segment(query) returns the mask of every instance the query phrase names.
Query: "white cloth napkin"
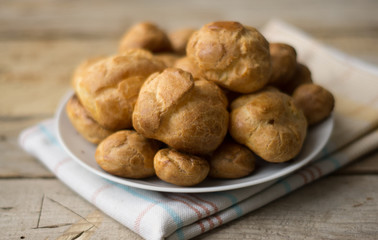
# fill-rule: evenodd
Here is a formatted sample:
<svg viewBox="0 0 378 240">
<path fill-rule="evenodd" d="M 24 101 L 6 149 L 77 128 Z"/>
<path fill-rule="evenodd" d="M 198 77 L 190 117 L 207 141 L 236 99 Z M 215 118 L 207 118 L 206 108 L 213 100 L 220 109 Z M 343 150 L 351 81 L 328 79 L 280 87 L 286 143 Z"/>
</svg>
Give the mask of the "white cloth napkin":
<svg viewBox="0 0 378 240">
<path fill-rule="evenodd" d="M 23 149 L 37 158 L 45 165 L 64 183 L 84 198 L 115 219 L 144 238 L 149 239 L 188 239 L 203 233 L 248 213 L 268 203 L 341 167 L 362 155 L 378 147 L 378 130 L 374 130 L 378 122 L 378 70 L 349 57 L 323 46 L 301 32 L 282 22 L 276 20 L 270 22 L 262 31 L 269 41 L 283 41 L 291 44 L 297 49 L 299 61 L 308 64 L 313 73 L 314 80 L 332 91 L 336 96 L 335 127 L 331 140 L 316 161 L 294 173 L 278 181 L 230 191 L 208 193 L 186 194 L 166 193 L 143 190 L 126 186 L 106 180 L 88 171 L 69 157 L 59 144 L 55 135 L 55 126 L 54 119 L 47 120 L 25 130 L 20 134 L 19 142 Z"/>
</svg>

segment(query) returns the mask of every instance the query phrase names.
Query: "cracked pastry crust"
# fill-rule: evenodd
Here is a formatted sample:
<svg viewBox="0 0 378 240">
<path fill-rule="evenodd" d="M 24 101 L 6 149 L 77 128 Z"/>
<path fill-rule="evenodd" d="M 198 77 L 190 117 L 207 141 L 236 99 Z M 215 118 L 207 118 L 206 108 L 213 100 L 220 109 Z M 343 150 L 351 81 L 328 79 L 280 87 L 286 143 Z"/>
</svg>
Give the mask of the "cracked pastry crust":
<svg viewBox="0 0 378 240">
<path fill-rule="evenodd" d="M 168 37 L 166 33 L 156 25 L 152 23 L 148 22 L 141 22 L 131 27 L 124 35 L 121 40 L 119 50 L 121 53 L 129 49 L 133 49 L 138 48 L 145 49 L 155 53 L 158 52 L 168 52 L 172 51 L 172 47 Z"/>
<path fill-rule="evenodd" d="M 69 118 L 72 124 L 79 133 L 88 141 L 95 144 L 99 143 L 108 136 L 114 132 L 104 128 L 91 118 L 78 99 L 76 95 L 74 95 L 68 100 L 66 107 L 66 111 Z"/>
<path fill-rule="evenodd" d="M 141 49 L 127 50 L 121 55 L 112 56 L 98 62 L 88 68 L 83 76 L 75 82 L 75 89 L 79 99 L 92 118 L 105 128 L 112 130 L 118 130 L 132 127 L 131 120 L 132 112 L 140 89 L 146 78 L 152 73 L 162 71 L 165 67 L 164 63 L 154 57 L 150 52 Z"/>
<path fill-rule="evenodd" d="M 122 177 L 132 178 L 136 178 L 136 179 L 149 177 L 154 175 L 155 171 L 153 165 L 153 159 L 156 153 L 159 149 L 159 143 L 154 140 L 148 139 L 133 130 L 123 130 L 114 133 L 102 141 L 98 146 L 96 150 L 95 157 L 96 161 L 102 169 L 111 174 Z"/>
<path fill-rule="evenodd" d="M 179 68 L 185 71 L 190 72 L 195 80 L 200 78 L 200 72 L 198 67 L 194 64 L 193 63 L 187 56 L 180 58 L 175 62 L 174 66 L 175 68 Z"/>
<path fill-rule="evenodd" d="M 157 139 L 178 150 L 195 154 L 206 154 L 216 149 L 222 142 L 227 132 L 228 124 L 227 100 L 221 89 L 215 84 L 209 81 L 203 80 L 194 81 L 191 74 L 180 69 L 174 68 L 169 68 L 160 73 L 155 73 L 148 78 L 142 87 L 133 113 L 133 127 L 140 133 L 149 138 Z"/>
<path fill-rule="evenodd" d="M 238 142 L 245 145 L 249 148 L 256 154 L 268 162 L 285 162 L 295 157 L 300 151 L 307 133 L 307 121 L 302 111 L 294 103 L 293 98 L 273 88 L 266 88 L 259 92 L 243 96 L 233 101 L 231 105 L 230 124 L 230 135 Z"/>
<path fill-rule="evenodd" d="M 262 34 L 259 33 L 255 28 L 243 25 L 237 22 L 213 22 L 206 25 L 192 35 L 187 45 L 187 55 L 191 60 L 200 70 L 202 77 L 208 80 L 213 81 L 223 87 L 232 91 L 243 93 L 250 93 L 258 90 L 264 87 L 268 82 L 271 72 L 271 63 L 269 49 L 269 44 Z"/>
<path fill-rule="evenodd" d="M 166 182 L 181 186 L 192 186 L 197 184 L 203 181 L 207 176 L 209 172 L 209 163 L 204 159 L 200 157 L 188 154 L 182 153 L 174 149 L 165 148 L 158 151 L 154 158 L 154 166 L 156 174 L 160 179 Z"/>
<path fill-rule="evenodd" d="M 294 91 L 293 95 L 294 101 L 297 106 L 302 109 L 310 126 L 320 122 L 325 119 L 330 115 L 334 108 L 335 100 L 331 92 L 324 88 L 318 85 L 309 83 L 311 84 L 304 84 L 300 86 Z"/>
<path fill-rule="evenodd" d="M 234 179 L 244 177 L 250 174 L 254 171 L 255 167 L 255 157 L 253 153 L 246 147 L 235 142 L 230 140 L 225 140 L 220 146 L 209 158 L 210 168 L 209 176 L 215 178 L 230 179 Z"/>
</svg>

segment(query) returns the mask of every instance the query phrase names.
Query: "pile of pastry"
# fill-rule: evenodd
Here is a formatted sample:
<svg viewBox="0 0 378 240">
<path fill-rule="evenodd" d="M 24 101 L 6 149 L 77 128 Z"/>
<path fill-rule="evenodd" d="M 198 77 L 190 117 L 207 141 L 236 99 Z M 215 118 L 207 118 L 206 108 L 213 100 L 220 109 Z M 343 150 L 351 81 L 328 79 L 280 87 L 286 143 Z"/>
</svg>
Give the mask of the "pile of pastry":
<svg viewBox="0 0 378 240">
<path fill-rule="evenodd" d="M 97 145 L 95 158 L 100 167 L 108 173 L 125 178 L 147 178 L 155 175 L 166 182 L 181 186 L 192 186 L 201 182 L 207 177 L 230 179 L 241 178 L 254 173 L 256 156 L 273 163 L 286 162 L 296 157 L 301 150 L 309 127 L 327 118 L 334 108 L 334 98 L 329 91 L 313 83 L 309 69 L 297 61 L 295 48 L 285 43 L 269 43 L 259 31 L 254 28 L 235 22 L 212 22 L 199 29 L 181 29 L 168 34 L 154 24 L 143 22 L 135 25 L 128 30 L 120 41 L 119 53 L 112 56 L 89 59 L 79 65 L 73 74 L 72 83 L 76 94 L 67 103 L 66 110 L 72 124 L 85 139 Z"/>
</svg>

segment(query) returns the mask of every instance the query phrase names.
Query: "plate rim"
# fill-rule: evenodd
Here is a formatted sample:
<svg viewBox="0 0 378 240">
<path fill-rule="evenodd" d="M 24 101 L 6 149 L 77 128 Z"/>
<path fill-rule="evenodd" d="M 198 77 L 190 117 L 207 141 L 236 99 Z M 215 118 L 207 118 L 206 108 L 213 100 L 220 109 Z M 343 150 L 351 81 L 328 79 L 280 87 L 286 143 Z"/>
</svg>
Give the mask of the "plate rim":
<svg viewBox="0 0 378 240">
<path fill-rule="evenodd" d="M 173 185 L 175 187 L 156 186 L 130 181 L 126 178 L 119 177 L 96 169 L 86 163 L 78 157 L 70 150 L 62 136 L 61 131 L 61 123 L 63 115 L 66 114 L 65 107 L 67 102 L 75 92 L 71 90 L 65 94 L 58 106 L 54 119 L 55 123 L 55 129 L 58 140 L 61 146 L 64 150 L 73 160 L 86 169 L 94 174 L 111 181 L 120 184 L 141 189 L 161 192 L 180 193 L 197 193 L 218 192 L 231 190 L 244 188 L 275 181 L 294 172 L 299 169 L 308 164 L 316 157 L 328 142 L 333 131 L 334 125 L 334 114 L 332 113 L 325 121 L 329 121 L 330 126 L 327 126 L 331 129 L 327 133 L 326 140 L 317 146 L 316 150 L 311 152 L 306 158 L 306 161 L 301 161 L 295 164 L 294 170 L 290 168 L 286 170 L 284 169 L 275 174 L 255 180 L 223 186 L 201 187 L 181 187 Z M 129 180 L 135 180 L 134 178 Z"/>
</svg>

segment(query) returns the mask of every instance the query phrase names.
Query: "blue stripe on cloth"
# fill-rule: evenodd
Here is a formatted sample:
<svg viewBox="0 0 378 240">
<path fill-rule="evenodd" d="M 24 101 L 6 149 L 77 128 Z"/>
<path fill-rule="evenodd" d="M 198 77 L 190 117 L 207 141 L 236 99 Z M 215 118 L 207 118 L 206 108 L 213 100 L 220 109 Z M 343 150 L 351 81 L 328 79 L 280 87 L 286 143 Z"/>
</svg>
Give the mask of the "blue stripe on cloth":
<svg viewBox="0 0 378 240">
<path fill-rule="evenodd" d="M 177 234 L 179 240 L 184 240 L 185 238 L 184 234 L 182 230 L 183 224 L 181 217 L 171 208 L 165 204 L 147 196 L 130 187 L 123 185 L 114 183 L 110 181 L 109 180 L 110 183 L 115 184 L 126 191 L 134 196 L 155 204 L 163 208 L 172 218 L 176 224 L 177 228 L 176 234 Z"/>
<path fill-rule="evenodd" d="M 238 204 L 238 199 L 232 194 L 225 192 L 213 192 L 216 194 L 227 198 L 231 201 L 232 205 L 231 207 L 234 209 L 238 217 L 242 216 L 243 212 L 243 211 Z"/>
<path fill-rule="evenodd" d="M 329 154 L 329 152 L 327 148 L 327 146 L 325 146 L 322 150 L 323 154 L 322 158 L 323 156 L 323 158 Z"/>
<path fill-rule="evenodd" d="M 328 160 L 331 161 L 335 168 L 336 169 L 340 168 L 341 166 L 340 162 L 336 159 L 332 157 L 328 157 Z"/>
<path fill-rule="evenodd" d="M 39 124 L 38 127 L 41 131 L 48 139 L 51 143 L 59 146 L 59 144 L 56 138 L 43 124 Z"/>
<path fill-rule="evenodd" d="M 291 192 L 292 188 L 291 190 L 291 186 L 288 181 L 287 181 L 283 179 L 279 181 L 281 182 L 280 183 L 284 186 L 286 193 L 287 193 Z"/>
<path fill-rule="evenodd" d="M 336 158 L 332 157 L 332 154 L 328 156 L 327 156 L 329 153 L 327 147 L 324 147 L 323 150 L 323 152 L 326 157 L 324 159 L 325 161 L 329 161 L 334 165 L 335 169 L 337 169 L 341 167 L 341 164 L 340 163 Z"/>
</svg>

